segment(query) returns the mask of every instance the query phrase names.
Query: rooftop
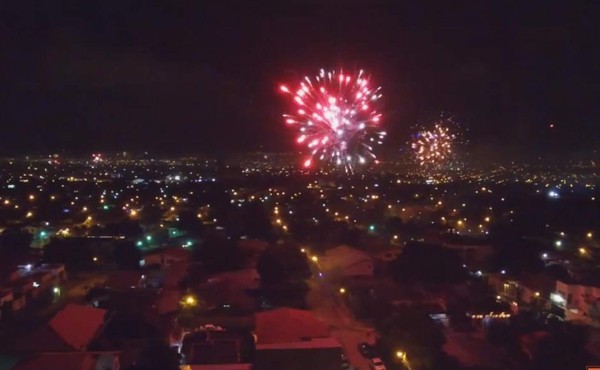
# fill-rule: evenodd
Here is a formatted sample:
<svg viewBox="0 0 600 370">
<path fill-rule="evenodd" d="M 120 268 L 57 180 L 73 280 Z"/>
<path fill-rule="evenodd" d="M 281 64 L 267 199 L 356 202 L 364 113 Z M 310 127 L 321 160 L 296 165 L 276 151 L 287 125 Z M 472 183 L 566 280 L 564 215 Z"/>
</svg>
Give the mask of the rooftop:
<svg viewBox="0 0 600 370">
<path fill-rule="evenodd" d="M 303 310 L 287 308 L 274 309 L 276 310 L 260 312 L 256 314 L 256 326 L 257 344 L 282 343 L 297 342 L 309 339 L 318 338 L 326 338 L 330 336 L 328 326 L 322 321 L 317 318 L 312 312 Z"/>
</svg>

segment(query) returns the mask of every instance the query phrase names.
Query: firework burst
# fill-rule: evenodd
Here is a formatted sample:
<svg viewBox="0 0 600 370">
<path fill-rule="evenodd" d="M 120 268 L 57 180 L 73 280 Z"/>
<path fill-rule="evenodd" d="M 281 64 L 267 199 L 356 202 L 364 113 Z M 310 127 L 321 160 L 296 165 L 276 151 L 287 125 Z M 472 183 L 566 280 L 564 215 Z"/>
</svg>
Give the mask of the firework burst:
<svg viewBox="0 0 600 370">
<path fill-rule="evenodd" d="M 292 114 L 283 115 L 285 122 L 297 130 L 296 142 L 309 150 L 303 161 L 303 166 L 307 168 L 312 167 L 316 162 L 333 164 L 353 173 L 355 166 L 376 160 L 376 156 L 373 151 L 375 145 L 381 144 L 386 134 L 381 128 L 382 115 L 376 111 L 375 107 L 381 97 L 380 88 L 370 88 L 369 77 L 364 75 L 362 70 L 356 75 L 325 71 L 321 69 L 319 75 L 312 79 L 305 77 L 294 89 L 283 84 L 279 89 L 292 97 L 296 111 Z"/>
<path fill-rule="evenodd" d="M 458 140 L 458 131 L 455 123 L 451 118 L 442 116 L 439 120 L 435 122 L 431 128 L 420 130 L 415 136 L 411 144 L 416 162 L 425 170 L 438 170 L 442 169 L 456 158 L 456 148 Z"/>
</svg>

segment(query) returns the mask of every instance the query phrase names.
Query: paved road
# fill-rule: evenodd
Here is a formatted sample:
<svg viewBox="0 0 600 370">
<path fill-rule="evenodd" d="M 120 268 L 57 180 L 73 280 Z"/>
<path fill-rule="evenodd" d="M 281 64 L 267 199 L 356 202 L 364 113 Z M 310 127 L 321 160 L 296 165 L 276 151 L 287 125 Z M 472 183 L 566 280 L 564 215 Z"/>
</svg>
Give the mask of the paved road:
<svg viewBox="0 0 600 370">
<path fill-rule="evenodd" d="M 514 361 L 510 360 L 503 349 L 492 345 L 483 337 L 483 333 L 479 331 L 471 333 L 456 332 L 450 328 L 445 330 L 446 342 L 443 348 L 445 352 L 455 357 L 465 366 L 479 367 L 488 370 L 522 370 L 521 366 Z"/>
<path fill-rule="evenodd" d="M 357 344 L 363 342 L 368 342 L 373 343 L 375 338 L 373 329 L 365 326 L 354 319 L 346 307 L 338 298 L 334 286 L 324 279 L 312 279 L 309 284 L 311 289 L 308 296 L 308 301 L 309 305 L 316 315 L 324 321 L 329 324 L 333 336 L 339 340 L 352 366 L 356 369 L 365 370 L 369 369 L 368 360 L 363 357 L 357 350 Z"/>
</svg>

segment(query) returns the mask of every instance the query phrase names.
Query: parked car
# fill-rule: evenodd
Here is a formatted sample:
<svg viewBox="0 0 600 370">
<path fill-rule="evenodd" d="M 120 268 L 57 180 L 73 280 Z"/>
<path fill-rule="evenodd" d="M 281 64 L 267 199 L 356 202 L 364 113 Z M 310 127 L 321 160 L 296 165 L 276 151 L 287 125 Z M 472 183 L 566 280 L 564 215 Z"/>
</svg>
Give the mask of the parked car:
<svg viewBox="0 0 600 370">
<path fill-rule="evenodd" d="M 364 342 L 357 344 L 357 348 L 360 353 L 366 358 L 370 359 L 376 357 L 375 350 L 375 348 L 371 345 L 365 342 Z"/>
<path fill-rule="evenodd" d="M 345 353 L 342 353 L 341 356 L 342 369 L 346 369 L 350 368 L 350 363 Z"/>
<path fill-rule="evenodd" d="M 371 359 L 370 358 L 369 364 L 371 369 L 374 370 L 386 370 L 386 368 L 384 364 L 380 358 L 376 357 Z"/>
</svg>

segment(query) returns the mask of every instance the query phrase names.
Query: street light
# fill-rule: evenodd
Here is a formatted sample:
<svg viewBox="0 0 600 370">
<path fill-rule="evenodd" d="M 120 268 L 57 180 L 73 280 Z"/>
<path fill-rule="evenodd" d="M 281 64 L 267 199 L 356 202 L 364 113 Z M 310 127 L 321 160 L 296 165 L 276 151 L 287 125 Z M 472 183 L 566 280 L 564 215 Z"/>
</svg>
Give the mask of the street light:
<svg viewBox="0 0 600 370">
<path fill-rule="evenodd" d="M 311 259 L 313 262 L 318 262 L 318 257 L 316 256 L 312 256 Z"/>
<path fill-rule="evenodd" d="M 341 294 L 345 294 L 346 293 L 346 289 L 342 287 L 342 288 L 339 289 L 339 293 Z"/>
<path fill-rule="evenodd" d="M 406 352 L 402 351 L 396 351 L 396 358 L 397 358 L 403 361 L 406 361 Z"/>
<path fill-rule="evenodd" d="M 198 301 L 192 294 L 185 296 L 181 302 L 181 305 L 187 308 L 192 308 L 197 306 L 198 302 Z"/>
</svg>

